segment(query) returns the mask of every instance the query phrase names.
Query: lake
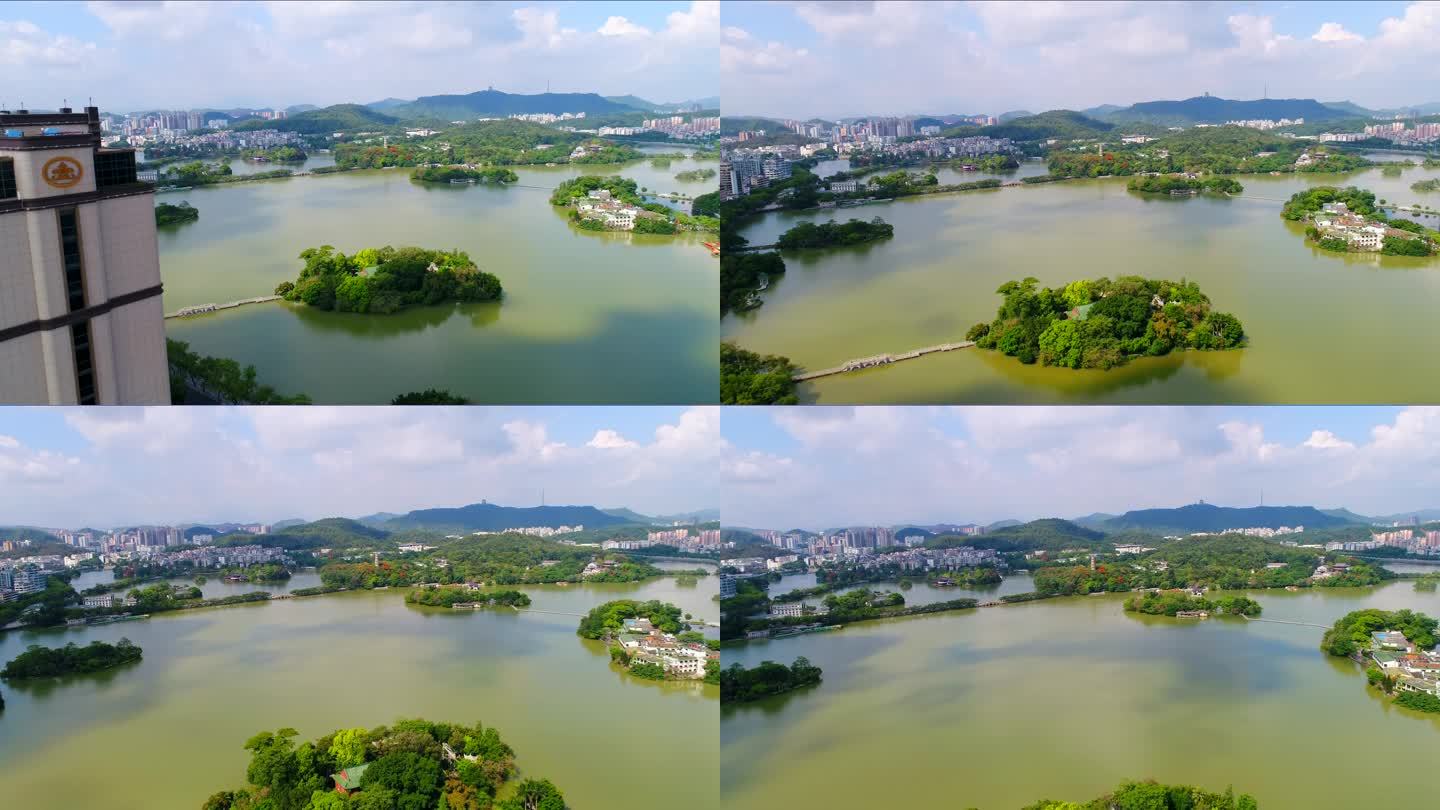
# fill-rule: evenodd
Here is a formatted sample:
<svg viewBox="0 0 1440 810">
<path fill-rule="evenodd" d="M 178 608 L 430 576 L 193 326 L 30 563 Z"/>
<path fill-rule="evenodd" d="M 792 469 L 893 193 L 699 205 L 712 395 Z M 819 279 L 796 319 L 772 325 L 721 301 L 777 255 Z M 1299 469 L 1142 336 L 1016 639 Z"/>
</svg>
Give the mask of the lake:
<svg viewBox="0 0 1440 810">
<path fill-rule="evenodd" d="M 1014 810 L 1043 798 L 1088 801 L 1127 779 L 1147 778 L 1251 793 L 1263 808 L 1387 806 L 1429 789 L 1440 719 L 1391 706 L 1368 692 L 1359 667 L 1318 650 L 1323 628 L 1224 618 L 1201 621 L 1125 615 L 1120 593 L 857 624 L 833 632 L 725 648 L 722 663 L 790 662 L 802 654 L 824 670 L 821 686 L 721 710 L 721 793 L 724 806 L 862 808 L 904 805 Z M 1249 591 L 1264 607 L 1263 618 L 1325 624 L 1361 607 L 1410 608 L 1440 616 L 1440 594 L 1417 594 L 1408 580 L 1375 588 Z M 884 778 L 836 778 L 837 774 L 863 772 Z M 1324 777 L 1342 762 L 1345 778 Z"/>
<path fill-rule="evenodd" d="M 328 312 L 278 301 L 167 321 L 167 336 L 191 343 L 192 350 L 256 366 L 259 380 L 285 393 L 306 393 L 317 403 L 385 404 L 398 394 L 439 387 L 478 403 L 606 403 L 715 402 L 718 376 L 715 260 L 702 244 L 714 236 L 694 233 L 671 236 L 581 231 L 548 202 L 549 191 L 562 181 L 583 174 L 621 174 L 654 191 L 692 196 L 713 191 L 715 183 L 675 181 L 677 172 L 719 165 L 686 158 L 657 167 L 650 159 L 620 166 L 515 167 L 520 181 L 509 187 L 415 183 L 408 169 L 372 170 L 203 187 L 157 195 L 160 202 L 188 201 L 200 210 L 199 221 L 159 231 L 165 311 L 266 295 L 300 273 L 300 251 L 329 243 L 345 253 L 387 244 L 465 250 L 481 269 L 499 276 L 505 288 L 504 301 L 412 308 L 389 316 Z"/>
<path fill-rule="evenodd" d="M 718 687 L 696 683 L 643 681 L 611 667 L 604 645 L 575 636 L 578 614 L 612 598 L 662 599 L 711 621 L 718 619 L 717 580 L 708 576 L 694 586 L 678 586 L 671 577 L 638 584 L 516 587 L 532 595 L 532 611 L 455 611 L 405 605 L 403 589 L 360 592 L 156 615 L 148 620 L 81 629 L 7 633 L 0 637 L 0 661 L 8 661 L 31 644 L 58 645 L 128 637 L 144 649 L 144 660 L 133 667 L 59 681 L 1 685 L 7 705 L 0 717 L 0 760 L 6 764 L 6 800 L 18 807 L 88 807 L 103 790 L 105 810 L 197 809 L 212 792 L 243 786 L 248 753 L 240 746 L 256 732 L 292 726 L 307 740 L 341 727 L 382 725 L 404 716 L 494 725 L 515 749 L 522 776 L 549 778 L 564 791 L 569 805 L 586 810 L 670 809 L 682 794 L 687 807 L 717 808 Z M 302 587 L 312 573 L 295 576 L 289 587 Z M 245 593 L 261 586 L 217 584 Z M 85 779 L 75 778 L 76 762 L 84 762 Z M 205 586 L 208 595 L 220 595 L 213 580 Z"/>
<path fill-rule="evenodd" d="M 858 247 L 784 252 L 788 272 L 772 281 L 760 308 L 722 318 L 723 338 L 758 353 L 783 355 L 809 370 L 838 366 L 847 360 L 961 340 L 972 325 L 994 319 L 1002 283 L 1030 276 L 1053 288 L 1075 279 L 1128 274 L 1197 281 L 1217 309 L 1240 317 L 1250 339 L 1249 347 L 1227 352 L 1179 352 L 1107 371 L 1028 366 L 994 351 L 965 349 L 801 384 L 801 401 L 825 403 L 1363 403 L 1440 401 L 1440 356 L 1420 348 L 1440 344 L 1440 321 L 1431 316 L 1431 304 L 1440 294 L 1440 259 L 1328 253 L 1305 242 L 1302 225 L 1280 219 L 1282 202 L 1298 190 L 1318 184 L 1361 186 L 1392 202 L 1440 207 L 1440 195 L 1411 192 L 1410 183 L 1440 175 L 1440 170 L 1415 167 L 1388 178 L 1378 168 L 1342 175 L 1240 176 L 1246 190 L 1241 198 L 1154 196 L 1128 192 L 1125 178 L 1096 179 L 898 200 L 839 211 L 772 212 L 749 223 L 741 232 L 752 244 L 767 244 L 798 222 L 880 217 L 896 228 L 893 240 Z M 985 176 L 947 171 L 942 183 Z M 1440 219 L 1411 217 L 1440 228 Z M 1032 172 L 1041 164 L 1026 162 L 1021 172 Z"/>
</svg>

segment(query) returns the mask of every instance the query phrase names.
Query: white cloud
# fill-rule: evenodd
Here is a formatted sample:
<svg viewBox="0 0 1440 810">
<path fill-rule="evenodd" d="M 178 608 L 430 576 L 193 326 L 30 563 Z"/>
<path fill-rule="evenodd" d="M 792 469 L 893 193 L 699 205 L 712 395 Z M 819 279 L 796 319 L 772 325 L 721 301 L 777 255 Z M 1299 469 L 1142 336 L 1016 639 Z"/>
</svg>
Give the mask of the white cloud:
<svg viewBox="0 0 1440 810">
<path fill-rule="evenodd" d="M 616 431 L 609 429 L 600 429 L 585 446 L 600 449 L 632 449 L 639 446 L 636 442 L 630 441 Z"/>
<path fill-rule="evenodd" d="M 1356 42 L 1363 41 L 1364 37 L 1346 30 L 1342 24 L 1333 22 L 1325 22 L 1311 38 L 1320 42 Z"/>
<path fill-rule="evenodd" d="M 601 35 L 608 36 L 647 36 L 651 34 L 649 29 L 634 23 L 622 16 L 610 16 L 598 30 Z"/>
<path fill-rule="evenodd" d="M 1354 443 L 1341 439 L 1329 430 L 1314 430 L 1304 443 L 1305 447 L 1316 449 L 1335 450 L 1340 449 L 1352 451 L 1355 447 Z"/>
<path fill-rule="evenodd" d="M 19 68 L 35 68 L 70 67 L 83 65 L 96 55 L 97 47 L 94 42 L 85 42 L 65 34 L 51 34 L 24 20 L 11 22 L 0 19 L 0 65 L 7 65 Z"/>
</svg>

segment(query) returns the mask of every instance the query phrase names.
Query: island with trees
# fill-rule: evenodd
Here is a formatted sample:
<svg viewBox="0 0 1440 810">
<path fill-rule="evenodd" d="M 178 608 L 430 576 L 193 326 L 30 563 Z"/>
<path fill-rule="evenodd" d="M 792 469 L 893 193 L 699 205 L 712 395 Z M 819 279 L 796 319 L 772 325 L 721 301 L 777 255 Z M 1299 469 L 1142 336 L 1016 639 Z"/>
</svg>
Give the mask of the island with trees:
<svg viewBox="0 0 1440 810">
<path fill-rule="evenodd" d="M 720 683 L 721 701 L 722 705 L 755 701 L 810 686 L 818 685 L 822 679 L 822 671 L 820 667 L 812 665 L 807 658 L 800 656 L 789 666 L 765 660 L 754 668 L 746 668 L 737 662 L 720 672 Z"/>
<path fill-rule="evenodd" d="M 810 222 L 802 222 L 785 231 L 777 240 L 777 247 L 785 249 L 836 247 L 852 246 L 892 238 L 895 229 L 878 216 L 868 221 L 852 219 L 844 223 L 830 222 L 818 224 Z"/>
<path fill-rule="evenodd" d="M 1203 180 L 1197 177 L 1178 175 L 1146 175 L 1133 177 L 1127 184 L 1128 190 L 1146 193 L 1180 196 L 1190 196 L 1202 193 L 1237 194 L 1243 192 L 1242 184 L 1230 177 L 1210 177 Z"/>
<path fill-rule="evenodd" d="M 1259 616 L 1263 609 L 1258 602 L 1243 596 L 1224 596 L 1214 601 L 1185 590 L 1148 591 L 1142 596 L 1129 597 L 1124 603 L 1124 610 L 1141 614 L 1202 618 L 1212 615 L 1233 615 L 1251 617 Z"/>
<path fill-rule="evenodd" d="M 161 203 L 155 207 L 155 218 L 157 227 L 168 227 L 190 222 L 198 221 L 199 215 L 198 210 L 185 200 L 177 204 Z"/>
<path fill-rule="evenodd" d="M 550 197 L 550 205 L 569 209 L 571 221 L 582 229 L 600 231 L 619 230 L 651 234 L 674 234 L 686 231 L 718 232 L 720 226 L 718 217 L 677 212 L 660 203 L 645 201 L 643 191 L 634 180 L 618 176 L 583 176 L 560 182 Z"/>
<path fill-rule="evenodd" d="M 532 601 L 527 594 L 513 590 L 484 591 L 464 585 L 434 585 L 414 589 L 407 593 L 405 599 L 406 603 L 434 607 L 464 608 L 487 607 L 528 607 Z"/>
<path fill-rule="evenodd" d="M 942 569 L 936 569 L 927 573 L 927 580 L 930 585 L 936 587 L 984 587 L 996 585 L 1003 583 L 1003 577 L 999 570 L 992 566 L 976 566 L 950 570 Z"/>
<path fill-rule="evenodd" d="M 308 158 L 307 152 L 296 146 L 286 145 L 268 149 L 260 148 L 254 148 L 242 150 L 241 157 L 246 160 L 257 162 L 302 163 Z"/>
<path fill-rule="evenodd" d="M 647 157 L 633 146 L 517 119 L 474 121 L 429 134 L 401 140 L 376 136 L 348 141 L 335 145 L 336 167 L 375 169 L 389 167 L 411 167 L 429 164 L 462 164 L 486 166 L 582 164 L 619 164 Z"/>
<path fill-rule="evenodd" d="M 514 751 L 493 727 L 437 722 L 420 719 L 402 719 L 387 727 L 338 729 L 311 741 L 297 743 L 298 732 L 292 727 L 258 733 L 242 746 L 251 754 L 246 771 L 247 787 L 214 793 L 202 806 L 202 810 L 432 810 L 568 810 L 562 792 L 548 780 L 531 777 L 520 779 Z"/>
<path fill-rule="evenodd" d="M 797 369 L 786 357 L 772 355 L 762 356 L 724 341 L 721 345 L 720 383 L 721 403 L 737 405 L 754 404 L 774 404 L 791 405 L 799 402 L 793 377 Z"/>
<path fill-rule="evenodd" d="M 49 648 L 39 645 L 30 645 L 25 652 L 8 662 L 0 673 L 0 679 L 17 680 L 51 678 L 75 674 L 92 673 L 140 661 L 143 657 L 141 648 L 134 644 L 127 638 L 123 638 L 113 645 L 100 641 L 94 641 L 83 647 L 72 642 L 61 648 Z"/>
<path fill-rule="evenodd" d="M 300 253 L 304 266 L 295 282 L 284 282 L 275 288 L 275 295 L 324 310 L 366 314 L 390 314 L 412 306 L 433 305 L 449 302 L 478 302 L 499 300 L 503 294 L 501 282 L 495 275 L 480 270 L 465 252 L 433 250 L 415 247 L 394 247 L 366 248 L 348 257 L 328 244 L 317 248 L 308 248 Z"/>
<path fill-rule="evenodd" d="M 1177 349 L 1220 350 L 1241 347 L 1246 341 L 1241 322 L 1231 314 L 1212 311 L 1210 300 L 1194 282 L 1176 282 L 1129 276 L 1115 279 L 1079 280 L 1057 289 L 1039 288 L 1037 278 L 1008 282 L 996 291 L 1005 298 L 993 322 L 976 324 L 966 335 L 980 348 L 997 350 L 1024 363 L 1079 369 L 1108 369 L 1124 364 L 1137 357 L 1166 355 Z"/>
<path fill-rule="evenodd" d="M 490 184 L 503 185 L 517 182 L 520 176 L 512 170 L 502 167 L 481 168 L 469 166 L 430 166 L 418 168 L 410 175 L 412 179 L 420 182 L 464 184 Z"/>
<path fill-rule="evenodd" d="M 717 170 L 710 168 L 703 168 L 679 172 L 673 177 L 677 180 L 684 182 L 692 182 L 708 180 L 717 176 Z"/>
<path fill-rule="evenodd" d="M 1410 187 L 1412 191 L 1424 193 L 1440 191 L 1440 178 L 1434 178 L 1413 183 Z"/>
<path fill-rule="evenodd" d="M 1281 215 L 1284 220 L 1308 223 L 1305 232 L 1308 240 L 1327 251 L 1379 253 L 1385 255 L 1428 257 L 1440 253 L 1440 233 L 1411 220 L 1387 217 L 1373 192 L 1355 187 L 1316 186 L 1293 194 L 1282 208 Z"/>
<path fill-rule="evenodd" d="M 633 600 L 615 600 L 592 608 L 581 620 L 577 628 L 577 636 L 606 643 L 612 662 L 637 677 L 649 680 L 702 680 L 707 683 L 716 683 L 719 679 L 718 642 L 707 641 L 702 633 L 692 629 L 689 615 L 674 605 L 656 600 L 641 602 Z"/>
<path fill-rule="evenodd" d="M 240 175 L 236 175 L 227 163 L 206 163 L 202 161 L 173 165 L 160 170 L 158 178 L 159 185 L 192 186 L 200 186 L 291 177 L 294 172 L 290 169 L 279 169 Z"/>
<path fill-rule="evenodd" d="M 1395 611 L 1367 609 L 1345 614 L 1322 637 L 1321 648 L 1330 655 L 1350 658 L 1365 667 L 1367 684 L 1392 699 L 1395 705 L 1426 713 L 1440 713 L 1440 654 L 1435 649 L 1438 623 L 1435 618 L 1406 609 Z"/>
</svg>

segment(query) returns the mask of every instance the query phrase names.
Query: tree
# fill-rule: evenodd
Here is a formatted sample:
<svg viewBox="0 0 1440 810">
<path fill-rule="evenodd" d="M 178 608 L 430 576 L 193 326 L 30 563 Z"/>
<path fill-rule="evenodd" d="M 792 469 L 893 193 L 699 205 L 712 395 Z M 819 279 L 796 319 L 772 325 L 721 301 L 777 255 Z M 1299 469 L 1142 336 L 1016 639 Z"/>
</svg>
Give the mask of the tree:
<svg viewBox="0 0 1440 810">
<path fill-rule="evenodd" d="M 547 780 L 527 779 L 520 783 L 515 795 L 499 804 L 500 810 L 567 810 L 563 796 L 557 788 Z"/>
<path fill-rule="evenodd" d="M 365 761 L 365 757 L 369 744 L 369 732 L 363 728 L 341 729 L 335 733 L 328 751 L 335 762 L 337 768 L 343 768 L 361 764 Z"/>
<path fill-rule="evenodd" d="M 438 760 L 409 751 L 401 751 L 387 754 L 371 762 L 366 769 L 361 780 L 362 793 L 374 786 L 389 789 L 397 794 L 397 810 L 433 810 L 443 781 L 443 774 Z"/>
</svg>

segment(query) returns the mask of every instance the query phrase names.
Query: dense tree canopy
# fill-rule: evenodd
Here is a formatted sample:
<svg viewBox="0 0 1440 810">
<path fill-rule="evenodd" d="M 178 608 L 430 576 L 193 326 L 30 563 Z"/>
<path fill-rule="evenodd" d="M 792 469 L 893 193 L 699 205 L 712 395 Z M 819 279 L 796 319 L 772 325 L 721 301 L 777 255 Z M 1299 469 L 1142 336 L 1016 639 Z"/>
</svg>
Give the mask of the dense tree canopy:
<svg viewBox="0 0 1440 810">
<path fill-rule="evenodd" d="M 778 238 L 777 245 L 783 249 L 851 246 L 893 237 L 894 228 L 878 216 L 869 221 L 852 219 L 842 224 L 832 221 L 819 224 L 808 222 L 799 223 L 786 231 Z"/>
<path fill-rule="evenodd" d="M 737 347 L 729 343 L 721 343 L 721 374 L 720 387 L 722 404 L 797 404 L 796 385 L 793 379 L 796 370 L 786 357 L 774 356 L 763 356 Z"/>
<path fill-rule="evenodd" d="M 299 257 L 305 264 L 293 286 L 277 292 L 288 300 L 301 302 L 321 309 L 360 313 L 392 313 L 409 306 L 438 304 L 449 301 L 467 302 L 496 300 L 503 296 L 501 282 L 495 275 L 479 270 L 467 254 L 461 251 L 441 251 L 410 247 L 366 248 L 349 257 L 325 245 L 302 251 Z"/>
<path fill-rule="evenodd" d="M 641 602 L 633 600 L 614 600 L 591 609 L 581 620 L 576 632 L 584 638 L 599 639 L 616 634 L 623 628 L 625 619 L 640 618 L 648 619 L 656 628 L 668 633 L 677 633 L 690 629 L 690 624 L 683 618 L 684 612 L 674 605 L 656 600 Z"/>
<path fill-rule="evenodd" d="M 1372 633 L 1379 631 L 1400 631 L 1411 642 L 1421 649 L 1432 649 L 1436 643 L 1437 620 L 1424 614 L 1405 609 L 1393 612 L 1376 609 L 1367 609 L 1349 613 L 1337 620 L 1325 634 L 1320 647 L 1333 656 L 1348 656 L 1370 647 Z"/>
<path fill-rule="evenodd" d="M 767 660 L 749 670 L 737 662 L 720 672 L 721 704 L 753 701 L 796 689 L 821 683 L 822 669 L 813 665 L 804 657 L 797 657 L 790 667 Z"/>
<path fill-rule="evenodd" d="M 975 325 L 966 336 L 980 347 L 998 350 L 1021 361 L 1070 368 L 1113 368 L 1135 357 L 1164 355 L 1177 348 L 1224 349 L 1243 345 L 1245 338 L 1243 327 L 1233 315 L 1211 311 L 1209 300 L 1194 282 L 1147 279 L 1132 276 L 1072 283 L 1061 289 L 1039 288 L 1037 278 L 1008 282 L 996 291 L 1005 298 L 993 323 Z"/>
<path fill-rule="evenodd" d="M 720 278 L 721 312 L 749 310 L 760 305 L 759 290 L 774 277 L 784 273 L 786 268 L 784 260 L 778 252 L 760 252 L 756 253 L 726 252 L 722 251 L 720 266 Z"/>
<path fill-rule="evenodd" d="M 156 226 L 161 227 L 170 226 L 199 220 L 199 211 L 185 200 L 177 204 L 159 203 L 155 208 Z"/>
<path fill-rule="evenodd" d="M 83 647 L 71 643 L 59 648 L 49 648 L 38 645 L 30 645 L 26 651 L 10 661 L 0 672 L 0 678 L 18 680 L 22 679 L 45 678 L 94 672 L 138 661 L 142 659 L 142 650 L 127 638 L 123 638 L 115 645 L 96 640 Z"/>
</svg>

